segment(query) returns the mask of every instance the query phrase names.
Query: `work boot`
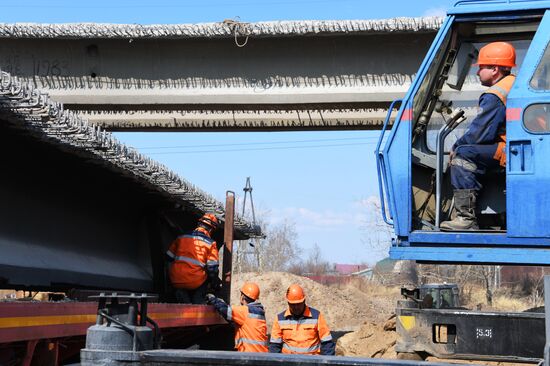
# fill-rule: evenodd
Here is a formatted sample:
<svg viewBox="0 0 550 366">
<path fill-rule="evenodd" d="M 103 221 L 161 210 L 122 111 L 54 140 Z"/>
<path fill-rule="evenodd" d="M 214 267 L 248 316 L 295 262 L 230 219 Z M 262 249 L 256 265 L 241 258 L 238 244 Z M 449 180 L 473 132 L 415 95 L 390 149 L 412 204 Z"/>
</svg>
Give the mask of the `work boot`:
<svg viewBox="0 0 550 366">
<path fill-rule="evenodd" d="M 455 218 L 450 221 L 445 221 L 440 224 L 440 228 L 444 230 L 459 231 L 478 230 L 479 228 L 477 222 L 475 210 L 476 206 L 477 191 L 469 189 L 454 190 L 454 205 L 457 213 Z"/>
</svg>

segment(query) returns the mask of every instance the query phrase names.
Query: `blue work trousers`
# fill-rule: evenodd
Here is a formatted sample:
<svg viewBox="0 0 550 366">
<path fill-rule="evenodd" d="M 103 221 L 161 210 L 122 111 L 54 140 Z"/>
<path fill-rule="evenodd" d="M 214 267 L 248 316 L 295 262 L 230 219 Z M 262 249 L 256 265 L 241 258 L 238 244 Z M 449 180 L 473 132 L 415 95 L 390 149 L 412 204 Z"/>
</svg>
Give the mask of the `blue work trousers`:
<svg viewBox="0 0 550 366">
<path fill-rule="evenodd" d="M 206 299 L 205 299 L 207 291 L 208 285 L 208 281 L 206 281 L 196 289 L 192 290 L 180 289 L 176 289 L 175 292 L 176 299 L 178 303 L 204 304 L 206 303 Z"/>
<path fill-rule="evenodd" d="M 493 169 L 499 167 L 499 161 L 493 158 L 495 154 L 498 144 L 485 145 L 477 144 L 471 145 L 460 145 L 455 148 L 455 155 L 451 162 L 451 183 L 454 190 L 465 189 L 479 190 L 483 187 L 480 181 L 480 177 L 486 174 L 487 170 Z"/>
</svg>

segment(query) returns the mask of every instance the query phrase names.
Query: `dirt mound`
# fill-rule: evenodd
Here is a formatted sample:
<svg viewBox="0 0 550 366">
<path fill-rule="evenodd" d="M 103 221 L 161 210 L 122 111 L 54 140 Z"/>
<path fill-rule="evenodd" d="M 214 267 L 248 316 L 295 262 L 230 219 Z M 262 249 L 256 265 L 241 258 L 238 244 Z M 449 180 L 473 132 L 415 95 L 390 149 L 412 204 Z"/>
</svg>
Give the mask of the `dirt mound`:
<svg viewBox="0 0 550 366">
<path fill-rule="evenodd" d="M 385 324 L 378 324 L 371 321 L 365 321 L 359 330 L 345 335 L 338 339 L 337 346 L 337 355 L 348 356 L 353 356 L 375 358 L 382 358 L 395 359 L 397 355 L 394 348 L 397 337 L 395 330 L 395 318 L 393 315 Z"/>
<path fill-rule="evenodd" d="M 242 273 L 234 276 L 233 280 L 231 300 L 234 305 L 239 299 L 239 291 L 243 283 L 247 281 L 255 281 L 260 287 L 261 291 L 260 300 L 266 309 L 268 327 L 269 331 L 276 315 L 287 308 L 285 297 L 286 290 L 291 284 L 296 283 L 302 286 L 306 293 L 306 303 L 322 312 L 326 318 L 329 326 L 333 330 L 356 330 L 359 324 L 373 312 L 373 306 L 365 293 L 349 288 L 340 289 L 320 284 L 307 278 L 280 272 L 270 272 L 266 273 Z"/>
<path fill-rule="evenodd" d="M 331 329 L 333 338 L 337 339 L 337 355 L 385 358 L 396 358 L 394 347 L 396 340 L 394 309 L 400 291 L 391 288 L 387 288 L 364 280 L 359 280 L 340 287 L 328 286 L 318 283 L 307 278 L 280 272 L 269 272 L 267 273 L 242 273 L 234 276 L 232 288 L 232 304 L 236 303 L 243 283 L 247 281 L 257 282 L 261 289 L 260 299 L 266 310 L 269 333 L 276 314 L 288 308 L 285 298 L 286 290 L 290 284 L 296 283 L 302 286 L 306 292 L 307 304 L 323 312 Z"/>
</svg>

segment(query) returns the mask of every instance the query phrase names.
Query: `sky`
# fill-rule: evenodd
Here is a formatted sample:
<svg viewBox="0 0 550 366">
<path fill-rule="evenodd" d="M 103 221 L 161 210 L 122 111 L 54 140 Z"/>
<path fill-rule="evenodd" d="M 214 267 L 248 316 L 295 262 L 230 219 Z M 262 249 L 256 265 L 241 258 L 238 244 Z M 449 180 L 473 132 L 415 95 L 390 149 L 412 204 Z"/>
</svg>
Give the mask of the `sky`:
<svg viewBox="0 0 550 366">
<path fill-rule="evenodd" d="M 118 139 L 159 161 L 183 177 L 224 202 L 226 190 L 232 190 L 242 200 L 244 185 L 247 177 L 251 178 L 256 215 L 273 225 L 278 225 L 286 220 L 295 224 L 298 244 L 305 258 L 315 244 L 319 247 L 325 259 L 333 263 L 372 263 L 387 256 L 387 243 L 375 244 L 377 236 L 371 233 L 380 216 L 372 204 L 378 197 L 378 186 L 374 156 L 374 150 L 379 131 L 326 132 L 216 133 L 176 133 L 172 132 L 152 133 L 115 133 Z M 0 23 L 73 23 L 78 22 L 160 24 L 219 22 L 225 19 L 238 19 L 244 22 L 283 20 L 379 19 L 397 17 L 442 16 L 455 0 L 389 0 L 385 1 L 349 0 L 192 0 L 96 0 L 87 2 L 71 0 L 28 0 L 19 2 L 0 0 Z"/>
</svg>

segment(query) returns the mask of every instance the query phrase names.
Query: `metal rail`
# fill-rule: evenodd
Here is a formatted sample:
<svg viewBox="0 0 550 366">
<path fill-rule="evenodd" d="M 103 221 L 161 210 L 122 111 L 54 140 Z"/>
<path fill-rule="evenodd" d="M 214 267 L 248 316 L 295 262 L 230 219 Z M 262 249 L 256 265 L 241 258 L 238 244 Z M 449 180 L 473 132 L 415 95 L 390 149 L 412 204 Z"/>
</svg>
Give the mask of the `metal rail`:
<svg viewBox="0 0 550 366">
<path fill-rule="evenodd" d="M 437 134 L 436 157 L 436 207 L 435 224 L 436 230 L 439 230 L 441 219 L 440 220 L 441 210 L 441 195 L 444 167 L 444 145 L 446 137 L 462 122 L 465 120 L 464 111 L 460 109 L 452 114 L 450 119 L 440 129 Z"/>
<path fill-rule="evenodd" d="M 403 101 L 399 99 L 392 102 L 388 110 L 385 121 L 380 134 L 378 142 L 376 147 L 375 154 L 377 165 L 377 170 L 379 187 L 379 191 L 381 207 L 382 216 L 385 223 L 389 225 L 393 225 L 393 221 L 391 217 L 391 211 L 390 214 L 390 218 L 387 217 L 385 204 L 386 198 L 385 193 L 388 193 L 387 178 L 386 167 L 384 161 L 384 153 L 380 150 L 387 127 L 390 121 L 392 112 L 395 107 L 395 105 Z"/>
<path fill-rule="evenodd" d="M 133 353 L 107 352 L 97 352 L 82 350 L 81 355 L 81 366 L 92 366 L 95 362 L 100 360 L 104 362 L 108 360 L 110 366 L 128 366 L 133 365 L 137 366 L 154 365 L 203 365 L 207 366 L 232 365 L 278 366 L 282 365 L 311 366 L 317 365 L 332 366 L 365 366 L 369 365 L 410 366 L 425 365 L 427 362 L 415 361 L 348 357 L 330 356 L 290 355 L 263 353 L 245 353 L 222 351 L 202 351 L 168 350 L 145 351 Z M 439 366 L 450 365 L 443 363 L 430 363 L 431 366 Z"/>
</svg>

